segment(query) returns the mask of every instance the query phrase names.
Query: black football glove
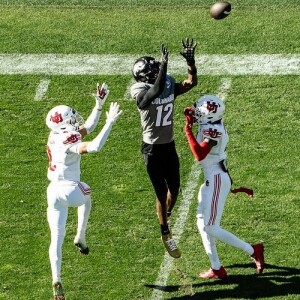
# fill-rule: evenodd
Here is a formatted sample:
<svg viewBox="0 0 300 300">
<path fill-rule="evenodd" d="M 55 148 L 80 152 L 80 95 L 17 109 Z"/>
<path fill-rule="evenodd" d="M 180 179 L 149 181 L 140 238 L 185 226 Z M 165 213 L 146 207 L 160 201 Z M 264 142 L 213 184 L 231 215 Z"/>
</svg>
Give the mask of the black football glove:
<svg viewBox="0 0 300 300">
<path fill-rule="evenodd" d="M 195 65 L 195 49 L 197 45 L 197 43 L 194 43 L 192 38 L 190 42 L 189 38 L 186 38 L 186 41 L 182 40 L 182 45 L 183 49 L 180 53 L 186 60 L 188 66 L 192 66 Z"/>
<path fill-rule="evenodd" d="M 161 46 L 161 54 L 162 52 L 161 62 L 169 63 L 168 62 L 168 58 L 169 52 L 168 50 L 164 45 L 163 43 Z"/>
</svg>

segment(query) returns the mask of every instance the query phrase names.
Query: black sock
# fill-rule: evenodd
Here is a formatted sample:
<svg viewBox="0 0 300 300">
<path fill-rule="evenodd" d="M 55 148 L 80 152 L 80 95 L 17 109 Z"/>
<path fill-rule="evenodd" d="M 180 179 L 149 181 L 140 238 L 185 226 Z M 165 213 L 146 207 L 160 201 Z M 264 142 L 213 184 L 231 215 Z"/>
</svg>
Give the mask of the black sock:
<svg viewBox="0 0 300 300">
<path fill-rule="evenodd" d="M 168 225 L 160 225 L 161 227 L 161 233 L 162 235 L 166 235 L 170 233 Z"/>
<path fill-rule="evenodd" d="M 168 219 L 171 215 L 171 211 L 168 211 L 167 214 Z"/>
</svg>

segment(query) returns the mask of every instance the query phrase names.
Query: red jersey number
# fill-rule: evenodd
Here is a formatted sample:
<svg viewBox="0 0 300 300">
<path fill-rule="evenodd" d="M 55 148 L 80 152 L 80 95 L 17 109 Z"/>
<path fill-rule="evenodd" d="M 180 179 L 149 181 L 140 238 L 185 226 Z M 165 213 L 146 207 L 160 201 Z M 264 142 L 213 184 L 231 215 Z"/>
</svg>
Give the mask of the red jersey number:
<svg viewBox="0 0 300 300">
<path fill-rule="evenodd" d="M 51 171 L 55 171 L 56 167 L 56 165 L 52 165 L 52 157 L 51 150 L 49 146 L 47 146 L 46 151 L 47 149 L 47 153 L 49 160 L 49 168 Z"/>
</svg>

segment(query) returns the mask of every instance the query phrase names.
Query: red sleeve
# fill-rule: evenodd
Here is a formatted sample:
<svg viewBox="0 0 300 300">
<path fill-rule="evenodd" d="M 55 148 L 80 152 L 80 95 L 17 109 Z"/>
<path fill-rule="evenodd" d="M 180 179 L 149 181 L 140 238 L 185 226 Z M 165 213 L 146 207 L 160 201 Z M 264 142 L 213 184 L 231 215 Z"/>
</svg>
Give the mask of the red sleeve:
<svg viewBox="0 0 300 300">
<path fill-rule="evenodd" d="M 200 143 L 197 142 L 191 130 L 187 129 L 185 130 L 189 145 L 192 152 L 196 160 L 199 161 L 203 160 L 207 155 L 210 151 L 212 147 L 207 143 L 208 142 L 203 141 Z"/>
</svg>

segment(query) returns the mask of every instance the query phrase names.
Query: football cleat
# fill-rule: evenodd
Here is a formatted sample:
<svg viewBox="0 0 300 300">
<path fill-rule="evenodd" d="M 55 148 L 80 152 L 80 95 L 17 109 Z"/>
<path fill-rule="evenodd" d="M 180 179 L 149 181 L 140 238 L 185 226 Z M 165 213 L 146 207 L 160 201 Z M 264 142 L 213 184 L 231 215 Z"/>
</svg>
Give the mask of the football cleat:
<svg viewBox="0 0 300 300">
<path fill-rule="evenodd" d="M 63 285 L 59 282 L 57 282 L 53 284 L 53 292 L 54 298 L 52 299 L 57 300 L 65 300 L 64 294 L 62 286 Z"/>
<path fill-rule="evenodd" d="M 263 272 L 264 266 L 264 245 L 262 244 L 256 244 L 252 246 L 254 250 L 253 256 L 252 254 L 251 257 L 253 261 L 254 261 L 256 265 L 256 269 L 257 273 L 261 274 Z"/>
<path fill-rule="evenodd" d="M 79 249 L 80 253 L 84 255 L 88 255 L 89 254 L 89 250 L 88 246 L 84 243 L 78 240 L 79 241 L 74 240 L 74 244 L 76 248 L 77 247 Z"/>
<path fill-rule="evenodd" d="M 208 271 L 200 273 L 199 276 L 200 278 L 207 279 L 223 279 L 227 277 L 227 273 L 224 267 L 222 265 L 221 268 L 218 270 L 217 270 L 210 268 Z"/>
<path fill-rule="evenodd" d="M 163 243 L 170 256 L 174 258 L 179 258 L 181 255 L 181 253 L 179 249 L 178 249 L 176 244 L 170 232 L 169 234 L 163 235 L 161 237 Z"/>
</svg>

